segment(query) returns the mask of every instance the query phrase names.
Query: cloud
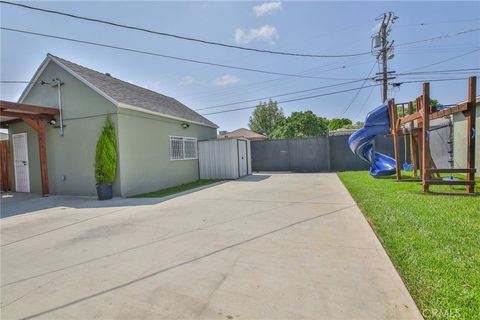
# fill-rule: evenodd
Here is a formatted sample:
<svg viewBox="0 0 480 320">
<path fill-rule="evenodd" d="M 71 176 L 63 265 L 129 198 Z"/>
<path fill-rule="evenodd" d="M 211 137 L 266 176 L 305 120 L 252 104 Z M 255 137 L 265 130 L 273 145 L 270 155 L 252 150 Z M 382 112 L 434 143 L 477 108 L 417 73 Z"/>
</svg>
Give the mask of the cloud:
<svg viewBox="0 0 480 320">
<path fill-rule="evenodd" d="M 282 10 L 282 6 L 281 2 L 266 2 L 260 5 L 256 5 L 253 7 L 253 11 L 257 17 L 260 17 L 267 14 L 270 14 L 276 11 Z"/>
<path fill-rule="evenodd" d="M 266 41 L 272 43 L 279 37 L 277 30 L 274 26 L 265 25 L 261 27 L 256 29 L 255 28 L 249 29 L 245 29 L 237 28 L 235 31 L 235 41 L 241 44 L 245 44 L 255 40 L 256 41 Z"/>
<path fill-rule="evenodd" d="M 202 84 L 206 84 L 206 81 L 204 80 L 198 80 L 194 77 L 190 75 L 185 75 L 187 76 L 182 77 L 179 84 L 181 85 L 185 85 Z"/>
<path fill-rule="evenodd" d="M 189 75 L 182 77 L 180 83 L 182 85 L 186 85 L 195 83 L 195 78 L 192 76 Z"/>
<path fill-rule="evenodd" d="M 237 76 L 228 74 L 226 74 L 213 80 L 213 84 L 217 86 L 226 86 L 234 84 L 239 82 L 241 80 Z"/>
</svg>

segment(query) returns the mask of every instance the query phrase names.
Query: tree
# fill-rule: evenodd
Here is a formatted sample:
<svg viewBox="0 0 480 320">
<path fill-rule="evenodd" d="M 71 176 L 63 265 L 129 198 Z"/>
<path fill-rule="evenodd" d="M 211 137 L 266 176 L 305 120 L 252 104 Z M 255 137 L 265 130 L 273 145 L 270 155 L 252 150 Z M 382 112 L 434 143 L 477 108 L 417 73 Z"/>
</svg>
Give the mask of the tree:
<svg viewBox="0 0 480 320">
<path fill-rule="evenodd" d="M 277 125 L 274 129 L 269 137 L 277 139 L 301 137 L 311 137 L 318 136 L 326 134 L 328 126 L 328 122 L 326 118 L 316 116 L 312 111 L 306 111 L 304 112 L 293 112 L 290 116 L 286 118 Z"/>
<path fill-rule="evenodd" d="M 363 127 L 364 126 L 364 122 L 360 121 L 357 121 L 353 124 L 344 126 L 343 128 L 346 129 L 359 129 Z"/>
<path fill-rule="evenodd" d="M 328 128 L 331 132 L 332 131 L 352 125 L 352 121 L 350 119 L 346 118 L 335 118 L 328 121 Z"/>
<path fill-rule="evenodd" d="M 98 139 L 96 147 L 95 164 L 95 176 L 97 183 L 102 184 L 112 183 L 115 179 L 116 169 L 117 156 L 116 149 L 116 137 L 114 128 L 109 115 L 107 115 L 105 124 L 103 130 Z"/>
<path fill-rule="evenodd" d="M 276 101 L 269 100 L 268 102 L 260 102 L 259 104 L 252 113 L 249 120 L 249 128 L 253 131 L 269 136 L 274 127 L 278 124 L 285 119 L 282 108 L 278 106 Z"/>
</svg>

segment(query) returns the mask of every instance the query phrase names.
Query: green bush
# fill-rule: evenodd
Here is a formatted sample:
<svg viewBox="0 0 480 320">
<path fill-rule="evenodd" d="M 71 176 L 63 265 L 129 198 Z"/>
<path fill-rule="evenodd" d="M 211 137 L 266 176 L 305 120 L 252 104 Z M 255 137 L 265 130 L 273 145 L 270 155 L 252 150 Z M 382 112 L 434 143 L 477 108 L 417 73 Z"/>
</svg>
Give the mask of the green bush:
<svg viewBox="0 0 480 320">
<path fill-rule="evenodd" d="M 95 176 L 97 183 L 102 184 L 111 183 L 115 180 L 116 168 L 117 157 L 116 148 L 116 138 L 114 128 L 109 116 L 107 115 L 106 121 L 102 132 L 98 139 L 96 147 L 95 166 Z"/>
</svg>

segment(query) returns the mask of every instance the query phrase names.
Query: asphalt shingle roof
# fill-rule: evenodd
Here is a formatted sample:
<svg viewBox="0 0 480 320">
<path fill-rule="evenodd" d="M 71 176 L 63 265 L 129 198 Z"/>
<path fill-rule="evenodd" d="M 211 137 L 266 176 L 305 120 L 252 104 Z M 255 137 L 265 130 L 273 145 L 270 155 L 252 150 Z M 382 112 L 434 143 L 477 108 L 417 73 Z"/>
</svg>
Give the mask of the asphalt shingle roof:
<svg viewBox="0 0 480 320">
<path fill-rule="evenodd" d="M 85 67 L 61 58 L 49 54 L 50 57 L 64 65 L 95 87 L 117 102 L 159 113 L 167 116 L 171 116 L 194 122 L 209 126 L 218 128 L 218 126 L 199 114 L 175 99 L 158 93 L 115 78 L 111 76 Z"/>
<path fill-rule="evenodd" d="M 219 134 L 218 137 L 221 138 L 232 138 L 237 137 L 235 138 L 243 137 L 249 139 L 256 140 L 254 139 L 260 140 L 264 140 L 268 139 L 266 136 L 253 131 L 249 130 L 245 128 L 241 128 L 230 132 L 227 132 L 223 134 Z"/>
</svg>

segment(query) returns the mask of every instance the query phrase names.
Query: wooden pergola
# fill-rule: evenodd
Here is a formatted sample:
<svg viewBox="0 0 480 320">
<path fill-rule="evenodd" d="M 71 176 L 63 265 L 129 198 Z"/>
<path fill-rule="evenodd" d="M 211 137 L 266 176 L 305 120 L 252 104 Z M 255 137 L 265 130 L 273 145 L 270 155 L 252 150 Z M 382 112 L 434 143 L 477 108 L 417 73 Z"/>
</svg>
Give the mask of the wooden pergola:
<svg viewBox="0 0 480 320">
<path fill-rule="evenodd" d="M 59 111 L 57 108 L 46 107 L 12 102 L 0 100 L 0 126 L 7 129 L 9 124 L 23 121 L 36 131 L 38 136 L 40 165 L 41 173 L 42 195 L 46 197 L 49 193 L 48 171 L 47 164 L 46 141 L 45 126 L 48 121 L 54 120 Z"/>
</svg>

